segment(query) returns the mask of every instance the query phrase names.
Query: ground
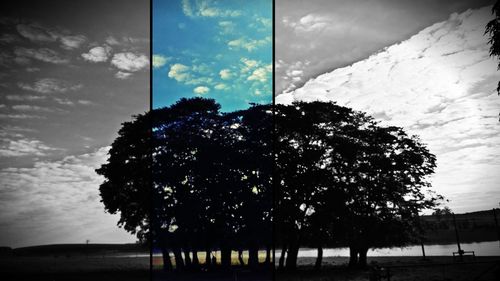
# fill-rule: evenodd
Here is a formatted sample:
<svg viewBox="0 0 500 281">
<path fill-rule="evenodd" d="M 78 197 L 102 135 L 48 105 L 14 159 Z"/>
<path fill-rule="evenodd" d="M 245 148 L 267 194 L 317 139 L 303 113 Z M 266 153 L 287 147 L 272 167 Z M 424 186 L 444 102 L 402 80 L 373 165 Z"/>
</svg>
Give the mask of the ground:
<svg viewBox="0 0 500 281">
<path fill-rule="evenodd" d="M 412 281 L 423 280 L 427 281 L 450 280 L 464 281 L 474 280 L 493 281 L 500 280 L 500 257 L 477 257 L 474 261 L 471 256 L 467 258 L 462 262 L 454 261 L 452 257 L 430 257 L 423 261 L 421 257 L 368 257 L 368 263 L 375 264 L 380 267 L 389 268 L 391 281 Z M 331 281 L 329 280 L 344 281 L 369 280 L 372 273 L 371 269 L 361 270 L 349 270 L 347 267 L 348 258 L 344 257 L 329 257 L 324 260 L 324 266 L 322 270 L 314 270 L 312 266 L 314 263 L 315 258 L 301 258 L 299 261 L 299 269 L 295 272 L 277 272 L 275 280 L 284 281 Z M 388 280 L 386 277 L 379 280 Z"/>
<path fill-rule="evenodd" d="M 28 257 L 11 256 L 7 257 L 0 257 L 0 280 L 49 280 L 53 281 L 64 280 L 79 280 L 121 280 L 126 281 L 151 280 L 150 271 L 149 257 L 145 256 L 132 257 L 80 256 L 38 257 Z M 474 260 L 470 257 L 463 262 L 457 262 L 449 257 L 431 257 L 423 261 L 421 257 L 369 257 L 368 262 L 385 268 L 389 268 L 392 281 L 437 280 L 500 280 L 500 257 L 478 257 Z M 371 270 L 349 270 L 346 266 L 348 257 L 326 257 L 324 261 L 322 270 L 313 270 L 314 258 L 300 258 L 298 270 L 294 272 L 274 272 L 277 281 L 328 281 L 332 280 L 341 281 L 370 280 Z M 251 281 L 258 281 L 272 280 L 273 272 L 269 269 L 263 269 L 259 271 L 251 271 L 236 266 L 230 272 L 164 273 L 157 268 L 153 274 L 153 280 L 162 280 L 177 281 L 184 280 Z"/>
</svg>

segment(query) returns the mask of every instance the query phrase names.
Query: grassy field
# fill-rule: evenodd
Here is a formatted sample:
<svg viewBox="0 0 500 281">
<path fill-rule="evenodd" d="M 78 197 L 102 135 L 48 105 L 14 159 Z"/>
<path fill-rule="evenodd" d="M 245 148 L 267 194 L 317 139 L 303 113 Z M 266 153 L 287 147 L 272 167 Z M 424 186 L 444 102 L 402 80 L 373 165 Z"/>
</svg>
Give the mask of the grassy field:
<svg viewBox="0 0 500 281">
<path fill-rule="evenodd" d="M 36 257 L 10 256 L 10 257 L 0 257 L 0 279 L 8 281 L 27 280 L 33 281 L 38 280 L 64 281 L 71 280 L 125 280 L 123 281 L 149 280 L 150 272 L 149 273 L 150 261 L 149 257 L 104 257 L 100 256 L 88 257 L 83 256 L 59 257 L 48 256 Z"/>
<path fill-rule="evenodd" d="M 0 280 L 29 280 L 74 281 L 87 280 L 121 280 L 125 281 L 150 280 L 152 274 L 155 281 L 208 280 L 228 281 L 235 280 L 260 281 L 272 280 L 272 270 L 268 268 L 252 271 L 236 265 L 229 271 L 165 273 L 160 270 L 161 264 L 161 259 L 153 259 L 156 264 L 153 274 L 149 270 L 150 265 L 148 256 L 129 257 L 97 256 L 38 256 L 10 256 L 0 258 Z M 499 269 L 500 257 L 478 257 L 474 260 L 470 257 L 463 262 L 454 262 L 452 256 L 434 257 L 424 260 L 420 257 L 368 257 L 368 263 L 376 264 L 380 267 L 390 268 L 391 281 L 437 280 L 500 280 Z M 323 267 L 320 271 L 313 269 L 315 258 L 299 258 L 298 270 L 294 272 L 275 272 L 276 280 L 285 281 L 343 281 L 370 280 L 371 270 L 348 270 L 347 266 L 348 257 L 325 257 Z M 237 255 L 233 254 L 233 264 L 238 265 Z M 265 256 L 262 252 L 259 257 L 262 262 Z"/>
</svg>

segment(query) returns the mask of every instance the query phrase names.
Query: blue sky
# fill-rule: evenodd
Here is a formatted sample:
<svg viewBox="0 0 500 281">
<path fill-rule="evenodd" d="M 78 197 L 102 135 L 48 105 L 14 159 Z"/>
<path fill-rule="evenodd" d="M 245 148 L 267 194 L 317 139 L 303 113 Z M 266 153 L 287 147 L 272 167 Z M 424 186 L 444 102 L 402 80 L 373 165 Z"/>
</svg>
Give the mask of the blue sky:
<svg viewBox="0 0 500 281">
<path fill-rule="evenodd" d="M 208 0 L 190 1 L 186 0 L 170 1 L 154 0 L 153 8 L 153 108 L 168 106 L 183 97 L 193 97 L 200 96 L 214 99 L 221 104 L 223 111 L 231 111 L 248 107 L 250 103 L 272 103 L 272 0 L 244 1 L 212 1 Z"/>
</svg>

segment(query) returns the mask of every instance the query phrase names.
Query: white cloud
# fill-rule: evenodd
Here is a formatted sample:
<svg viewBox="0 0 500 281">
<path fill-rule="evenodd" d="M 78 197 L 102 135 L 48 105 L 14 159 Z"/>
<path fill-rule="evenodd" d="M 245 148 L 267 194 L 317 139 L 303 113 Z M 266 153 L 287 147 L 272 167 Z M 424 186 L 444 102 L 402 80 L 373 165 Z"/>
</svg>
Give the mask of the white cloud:
<svg viewBox="0 0 500 281">
<path fill-rule="evenodd" d="M 461 14 L 454 14 L 446 21 L 435 24 L 423 30 L 409 39 L 386 49 L 348 67 L 340 68 L 311 80 L 301 88 L 277 96 L 276 103 L 289 103 L 294 100 L 312 101 L 317 100 L 332 100 L 342 105 L 367 112 L 385 124 L 401 126 L 411 134 L 418 134 L 432 153 L 436 154 L 438 166 L 432 179 L 433 189 L 451 199 L 450 206 L 457 212 L 473 211 L 497 206 L 500 193 L 498 186 L 500 179 L 500 136 L 498 132 L 498 111 L 500 107 L 500 100 L 495 91 L 499 78 L 496 60 L 489 57 L 489 46 L 483 29 L 490 16 L 491 7 L 486 7 L 479 10 L 467 11 Z M 475 200 L 469 200 L 471 194 L 475 194 Z"/>
<path fill-rule="evenodd" d="M 72 106 L 75 104 L 70 100 L 68 99 L 65 99 L 54 97 L 54 101 L 59 104 L 61 105 Z"/>
<path fill-rule="evenodd" d="M 241 72 L 244 73 L 246 73 L 250 71 L 254 68 L 258 66 L 260 64 L 258 61 L 246 58 L 242 58 L 239 60 L 243 63 L 243 67 L 241 68 Z"/>
<path fill-rule="evenodd" d="M 210 76 L 212 72 L 211 68 L 207 65 L 202 63 L 203 64 L 188 66 L 183 64 L 177 63 L 170 66 L 170 69 L 168 73 L 168 77 L 169 77 L 187 85 L 199 85 L 204 84 L 213 85 L 213 78 Z"/>
<path fill-rule="evenodd" d="M 231 21 L 220 21 L 218 24 L 221 30 L 220 34 L 230 34 L 234 31 L 235 27 L 235 24 Z"/>
<path fill-rule="evenodd" d="M 213 87 L 217 90 L 226 90 L 230 88 L 225 84 L 223 83 L 220 83 L 214 86 L 216 87 Z"/>
<path fill-rule="evenodd" d="M 115 75 L 116 78 L 121 79 L 125 79 L 129 78 L 132 74 L 132 73 L 120 71 L 118 71 Z"/>
<path fill-rule="evenodd" d="M 152 60 L 153 69 L 154 68 L 160 68 L 164 66 L 171 58 L 167 57 L 163 55 L 158 54 L 154 54 Z"/>
<path fill-rule="evenodd" d="M 226 80 L 228 80 L 232 78 L 232 74 L 230 69 L 224 69 L 220 71 L 219 74 L 221 78 L 221 79 Z"/>
<path fill-rule="evenodd" d="M 106 62 L 109 58 L 111 54 L 112 48 L 106 45 L 104 46 L 99 46 L 91 48 L 87 53 L 83 53 L 81 56 L 86 60 L 92 62 Z"/>
<path fill-rule="evenodd" d="M 330 18 L 326 16 L 321 15 L 311 13 L 313 14 L 308 14 L 302 17 L 297 21 L 292 21 L 290 18 L 286 17 L 283 18 L 282 21 L 285 26 L 292 28 L 296 32 L 317 32 L 321 30 L 334 24 Z"/>
<path fill-rule="evenodd" d="M 260 67 L 254 70 L 251 75 L 247 78 L 247 80 L 252 81 L 254 80 L 257 81 L 264 83 L 270 78 L 270 74 L 272 73 L 272 65 L 268 65 L 264 67 Z"/>
<path fill-rule="evenodd" d="M 191 78 L 189 71 L 190 68 L 188 66 L 178 63 L 172 65 L 168 74 L 168 77 L 172 78 L 180 82 L 186 81 L 187 79 Z"/>
<path fill-rule="evenodd" d="M 19 82 L 18 85 L 21 89 L 45 94 L 54 93 L 64 93 L 70 91 L 74 91 L 82 88 L 82 84 L 72 84 L 66 81 L 58 79 L 50 78 L 44 78 L 37 80 L 34 84 L 30 84 Z"/>
<path fill-rule="evenodd" d="M 194 93 L 202 95 L 205 94 L 207 94 L 210 90 L 211 89 L 205 86 L 200 86 L 196 87 L 193 91 Z"/>
<path fill-rule="evenodd" d="M 118 68 L 119 70 L 131 72 L 135 72 L 148 67 L 149 65 L 149 60 L 147 56 L 142 54 L 137 54 L 130 52 L 124 52 L 122 53 L 116 53 L 111 60 L 111 64 Z"/>
<path fill-rule="evenodd" d="M 13 105 L 12 108 L 14 110 L 20 111 L 37 112 L 53 112 L 57 110 L 53 109 L 50 108 L 33 105 L 29 105 L 24 104 L 20 105 Z"/>
<path fill-rule="evenodd" d="M 250 39 L 243 37 L 233 40 L 229 41 L 227 44 L 230 50 L 231 49 L 244 49 L 250 52 L 251 52 L 271 42 L 271 37 L 268 36 L 263 39 Z"/>
<path fill-rule="evenodd" d="M 212 18 L 217 17 L 237 17 L 241 16 L 242 12 L 238 10 L 224 9 L 216 7 L 214 6 L 217 4 L 215 1 L 207 0 L 198 0 L 193 3 L 189 0 L 182 0 L 182 8 L 185 15 L 191 17 L 208 17 Z"/>
<path fill-rule="evenodd" d="M 0 119 L 37 119 L 45 119 L 45 117 L 35 115 L 21 114 L 0 114 Z"/>
<path fill-rule="evenodd" d="M 4 139 L 0 145 L 0 157 L 10 157 L 33 156 L 45 156 L 49 152 L 56 149 L 50 147 L 46 145 L 42 142 L 38 140 L 26 139 L 20 139 L 16 140 L 10 139 Z"/>
<path fill-rule="evenodd" d="M 308 61 L 297 61 L 292 63 L 288 63 L 282 60 L 278 60 L 275 65 L 276 65 L 276 70 L 277 74 L 281 73 L 280 79 L 276 82 L 279 89 L 283 89 L 283 92 L 289 92 L 297 88 L 300 84 L 304 82 L 304 69 L 311 63 Z"/>
<path fill-rule="evenodd" d="M 7 100 L 16 101 L 31 101 L 42 100 L 46 99 L 46 96 L 42 96 L 26 95 L 8 95 L 5 97 Z"/>
<path fill-rule="evenodd" d="M 193 15 L 193 10 L 191 5 L 190 0 L 182 0 L 182 8 L 185 15 L 188 16 L 192 17 L 194 14 Z"/>
</svg>

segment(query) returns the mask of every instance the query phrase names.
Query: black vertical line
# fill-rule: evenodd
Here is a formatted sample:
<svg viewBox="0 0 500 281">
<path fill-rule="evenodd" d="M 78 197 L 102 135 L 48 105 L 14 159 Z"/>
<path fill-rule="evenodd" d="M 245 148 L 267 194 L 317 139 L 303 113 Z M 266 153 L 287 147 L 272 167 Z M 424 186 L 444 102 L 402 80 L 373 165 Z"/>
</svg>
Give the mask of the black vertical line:
<svg viewBox="0 0 500 281">
<path fill-rule="evenodd" d="M 150 135 L 150 175 L 150 207 L 149 234 L 150 258 L 149 262 L 150 264 L 149 269 L 150 273 L 149 276 L 151 281 L 153 281 L 153 249 L 154 245 L 153 240 L 153 235 L 154 201 L 154 194 L 153 171 L 153 153 L 154 149 L 153 147 L 154 143 L 153 138 L 153 117 L 152 113 L 153 107 L 153 71 L 152 73 L 153 65 L 153 12 L 153 0 L 149 0 L 149 23 L 150 27 L 149 42 L 149 57 L 150 61 L 149 74 L 149 99 L 150 125 L 151 132 Z"/>
<path fill-rule="evenodd" d="M 272 219 L 272 262 L 271 266 L 272 272 L 272 279 L 276 281 L 276 222 L 276 205 L 277 182 L 276 169 L 276 136 L 277 138 L 276 129 L 276 111 L 275 107 L 276 101 L 276 78 L 275 71 L 276 73 L 275 60 L 275 18 L 275 0 L 272 0 L 272 64 L 273 68 L 272 75 L 272 129 L 272 158 L 273 163 L 272 168 L 272 183 L 271 185 L 273 190 L 272 195 L 273 206 Z"/>
</svg>

